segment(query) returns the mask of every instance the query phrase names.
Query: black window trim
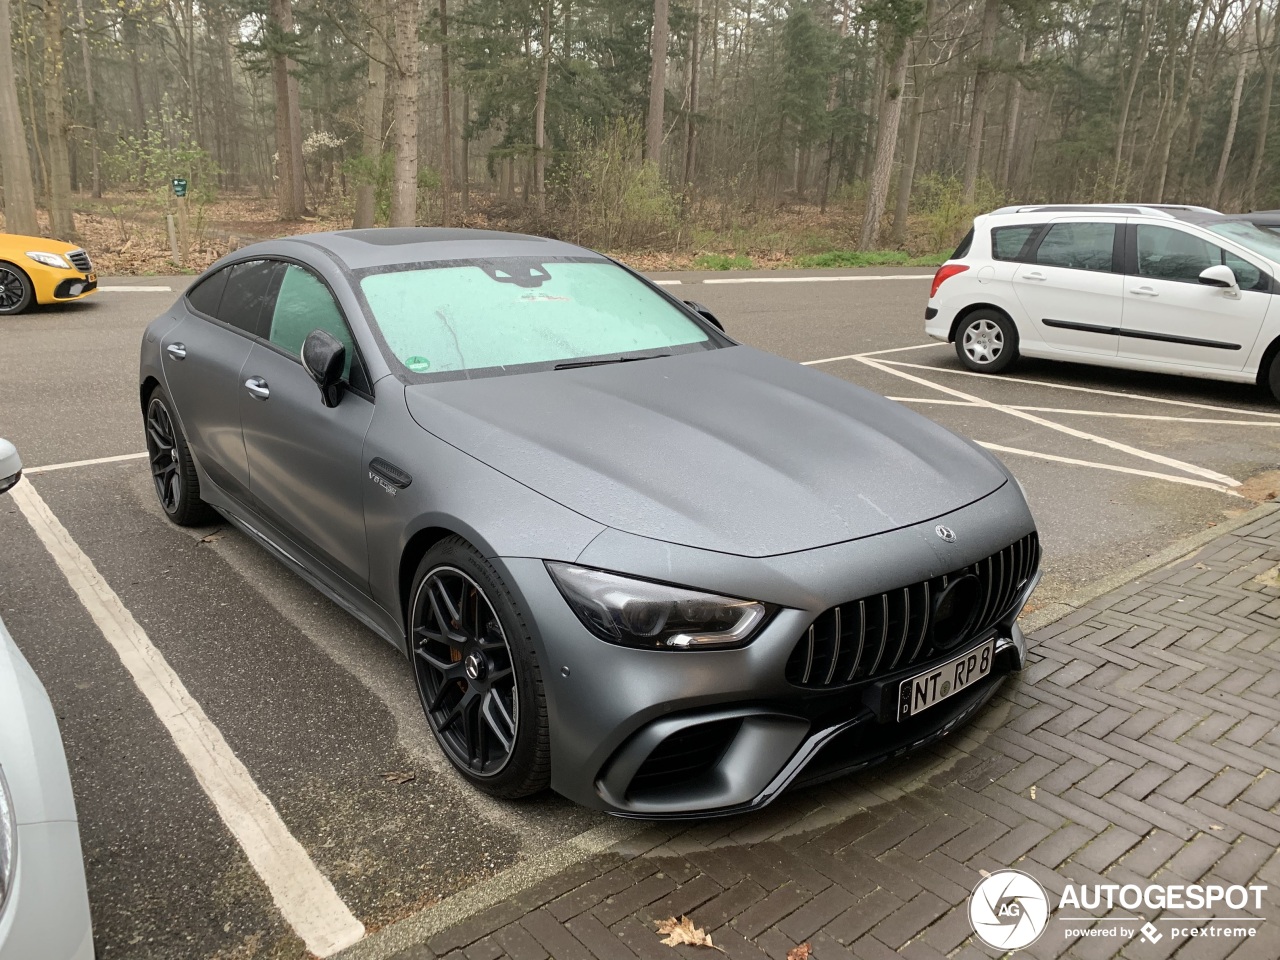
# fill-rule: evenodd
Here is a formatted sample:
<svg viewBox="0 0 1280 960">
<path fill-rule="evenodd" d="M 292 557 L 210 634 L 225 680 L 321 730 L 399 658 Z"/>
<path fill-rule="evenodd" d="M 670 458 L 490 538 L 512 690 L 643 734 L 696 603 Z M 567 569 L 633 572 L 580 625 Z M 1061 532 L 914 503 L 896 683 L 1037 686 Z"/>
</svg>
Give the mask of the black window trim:
<svg viewBox="0 0 1280 960">
<path fill-rule="evenodd" d="M 254 333 L 196 309 L 188 295 L 215 273 L 230 269 L 242 263 L 269 261 L 293 265 L 305 270 L 321 282 L 329 293 L 351 338 L 353 350 L 352 369 L 359 367 L 366 383 L 370 387 L 367 391 L 353 385 L 348 377 L 344 382 L 348 391 L 372 403 L 376 402 L 372 387 L 372 380 L 350 322 L 331 284 L 311 266 L 297 258 L 275 254 L 263 255 L 251 255 L 238 258 L 201 277 L 184 292 L 183 299 L 185 306 L 192 315 L 217 325 L 267 348 L 301 365 L 301 357 L 292 354 L 262 335 L 270 329 Z M 278 295 L 283 276 L 282 271 L 279 277 L 273 281 L 273 292 Z"/>
</svg>

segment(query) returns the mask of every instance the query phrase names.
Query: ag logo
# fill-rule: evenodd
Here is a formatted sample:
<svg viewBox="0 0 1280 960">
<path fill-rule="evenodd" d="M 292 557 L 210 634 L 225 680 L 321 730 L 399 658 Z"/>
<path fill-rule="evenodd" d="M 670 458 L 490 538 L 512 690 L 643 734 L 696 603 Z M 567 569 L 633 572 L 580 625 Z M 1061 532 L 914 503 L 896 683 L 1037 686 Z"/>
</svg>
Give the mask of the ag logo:
<svg viewBox="0 0 1280 960">
<path fill-rule="evenodd" d="M 1045 889 L 1032 877 L 1017 870 L 1000 870 L 986 877 L 977 884 L 969 900 L 969 917 L 976 935 L 987 945 L 1001 950 L 1010 951 L 1027 947 L 1036 941 L 1046 928 L 1049 911 L 1049 899 Z"/>
</svg>

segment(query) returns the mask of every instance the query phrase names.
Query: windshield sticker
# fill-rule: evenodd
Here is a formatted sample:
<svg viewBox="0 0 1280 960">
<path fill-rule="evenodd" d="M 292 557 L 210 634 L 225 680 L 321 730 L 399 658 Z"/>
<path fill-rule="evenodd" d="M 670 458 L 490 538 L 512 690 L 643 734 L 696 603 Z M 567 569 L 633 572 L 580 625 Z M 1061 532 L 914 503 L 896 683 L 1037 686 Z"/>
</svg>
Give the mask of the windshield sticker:
<svg viewBox="0 0 1280 960">
<path fill-rule="evenodd" d="M 404 361 L 405 366 L 412 372 L 417 373 L 425 373 L 429 371 L 430 367 L 430 362 L 427 358 L 419 356 L 411 356 Z"/>
</svg>

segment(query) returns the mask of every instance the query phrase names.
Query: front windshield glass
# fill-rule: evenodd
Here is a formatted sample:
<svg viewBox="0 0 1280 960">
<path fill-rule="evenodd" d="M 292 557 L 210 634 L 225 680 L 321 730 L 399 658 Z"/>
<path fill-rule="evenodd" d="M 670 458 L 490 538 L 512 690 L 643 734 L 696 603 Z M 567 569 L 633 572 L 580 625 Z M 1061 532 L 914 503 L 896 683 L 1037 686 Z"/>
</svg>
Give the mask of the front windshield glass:
<svg viewBox="0 0 1280 960">
<path fill-rule="evenodd" d="M 1240 221 L 1228 221 L 1207 225 L 1210 231 L 1235 241 L 1248 249 L 1273 261 L 1280 261 L 1280 237 L 1251 223 Z"/>
<path fill-rule="evenodd" d="M 454 374 L 563 363 L 589 358 L 650 356 L 715 347 L 708 334 L 682 311 L 622 268 L 608 261 L 539 260 L 506 258 L 373 273 L 361 279 L 361 288 L 388 349 L 409 371 L 419 374 Z"/>
</svg>

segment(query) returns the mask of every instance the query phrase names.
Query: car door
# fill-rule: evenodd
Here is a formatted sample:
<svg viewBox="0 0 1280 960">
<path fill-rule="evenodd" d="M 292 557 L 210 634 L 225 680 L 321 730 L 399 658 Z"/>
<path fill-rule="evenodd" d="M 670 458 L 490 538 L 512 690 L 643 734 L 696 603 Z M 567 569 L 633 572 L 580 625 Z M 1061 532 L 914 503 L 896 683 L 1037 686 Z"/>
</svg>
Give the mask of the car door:
<svg viewBox="0 0 1280 960">
<path fill-rule="evenodd" d="M 1031 237 L 1016 259 L 1020 260 L 1012 281 L 1018 300 L 1047 344 L 1065 352 L 1114 357 L 1117 352 L 1122 313 L 1124 279 L 1120 271 L 1118 235 L 1123 223 L 1094 220 L 1052 221 Z"/>
<path fill-rule="evenodd" d="M 1272 298 L 1270 276 L 1256 264 L 1180 226 L 1133 222 L 1129 228 L 1121 356 L 1156 363 L 1229 370 L 1241 370 L 1256 339 Z M 1238 291 L 1201 284 L 1198 276 L 1206 267 L 1226 264 L 1236 274 Z"/>
<path fill-rule="evenodd" d="M 361 461 L 365 436 L 373 415 L 373 401 L 350 331 L 331 291 L 316 274 L 298 264 L 282 264 L 278 293 L 269 312 L 263 340 L 253 346 L 239 380 L 239 412 L 249 467 L 251 495 L 257 509 L 286 536 L 361 593 L 367 592 L 368 560 L 364 523 Z M 336 407 L 324 407 L 321 392 L 300 363 L 300 350 L 307 335 L 315 329 L 324 329 L 347 345 L 347 388 Z"/>
<path fill-rule="evenodd" d="M 249 472 L 241 431 L 239 408 L 239 375 L 250 354 L 261 324 L 264 305 L 271 300 L 278 279 L 272 264 L 262 259 L 229 265 L 206 278 L 178 302 L 179 321 L 163 337 L 161 355 L 166 388 L 173 400 L 189 445 L 200 466 L 214 483 L 239 499 L 248 498 Z"/>
</svg>

